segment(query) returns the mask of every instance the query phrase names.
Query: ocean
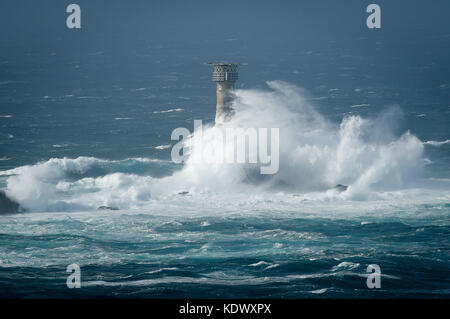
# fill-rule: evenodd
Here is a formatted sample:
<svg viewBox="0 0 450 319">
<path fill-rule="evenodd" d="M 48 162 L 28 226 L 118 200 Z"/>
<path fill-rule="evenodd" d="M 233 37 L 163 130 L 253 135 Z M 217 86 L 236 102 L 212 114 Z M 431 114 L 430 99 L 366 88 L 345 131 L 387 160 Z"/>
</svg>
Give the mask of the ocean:
<svg viewBox="0 0 450 319">
<path fill-rule="evenodd" d="M 449 28 L 429 33 L 419 28 L 413 37 L 400 37 L 406 29 L 378 32 L 343 33 L 338 37 L 327 27 L 315 29 L 320 34 L 333 33 L 321 38 L 291 31 L 277 38 L 278 30 L 253 38 L 254 28 L 233 30 L 195 28 L 202 36 L 185 37 L 188 31 L 167 30 L 164 36 L 150 36 L 143 27 L 134 33 L 126 32 L 139 24 L 115 21 L 116 31 L 88 20 L 81 32 L 61 28 L 31 37 L 31 26 L 13 36 L 3 34 L 0 56 L 0 191 L 20 206 L 19 212 L 0 211 L 0 298 L 425 298 L 450 298 L 450 89 Z M 212 134 L 215 112 L 215 85 L 211 80 L 212 69 L 203 63 L 222 59 L 249 63 L 239 68 L 234 116 L 228 125 L 241 128 L 275 127 L 280 129 L 279 172 L 262 177 L 254 165 L 173 163 L 171 131 L 182 126 L 193 132 L 194 120 L 202 120 L 209 148 L 218 148 L 217 137 Z M 82 288 L 68 288 L 68 265 L 79 265 Z M 368 288 L 368 265 L 380 266 L 380 288 Z M 96 6 L 82 3 L 92 14 Z M 334 188 L 339 184 L 349 186 L 344 190 Z M 58 8 L 48 11 L 51 18 Z"/>
</svg>

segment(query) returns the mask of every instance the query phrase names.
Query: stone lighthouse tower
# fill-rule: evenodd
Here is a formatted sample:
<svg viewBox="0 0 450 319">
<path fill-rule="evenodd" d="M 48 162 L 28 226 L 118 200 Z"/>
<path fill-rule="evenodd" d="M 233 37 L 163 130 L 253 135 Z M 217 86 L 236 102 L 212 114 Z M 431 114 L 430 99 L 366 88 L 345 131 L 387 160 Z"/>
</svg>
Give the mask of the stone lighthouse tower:
<svg viewBox="0 0 450 319">
<path fill-rule="evenodd" d="M 220 62 L 218 63 L 208 63 L 209 65 L 213 65 L 214 69 L 212 79 L 216 84 L 216 89 L 217 101 L 215 123 L 218 124 L 222 123 L 226 121 L 233 115 L 233 111 L 232 104 L 234 96 L 234 85 L 238 78 L 238 74 L 237 69 L 239 65 L 246 65 L 242 63 L 232 63 Z"/>
</svg>

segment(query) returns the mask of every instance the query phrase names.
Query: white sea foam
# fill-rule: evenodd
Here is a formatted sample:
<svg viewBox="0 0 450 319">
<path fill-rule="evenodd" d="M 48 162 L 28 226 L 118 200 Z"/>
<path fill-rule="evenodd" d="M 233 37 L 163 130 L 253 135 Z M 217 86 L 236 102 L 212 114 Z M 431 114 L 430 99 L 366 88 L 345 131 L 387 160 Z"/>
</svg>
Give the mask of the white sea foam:
<svg viewBox="0 0 450 319">
<path fill-rule="evenodd" d="M 336 276 L 335 273 L 328 274 L 326 273 L 316 273 L 315 274 L 299 275 L 254 277 L 252 276 L 235 276 L 232 278 L 217 278 L 206 275 L 203 277 L 190 277 L 168 276 L 160 278 L 148 279 L 129 281 L 91 281 L 83 282 L 82 286 L 86 287 L 95 286 L 105 286 L 109 287 L 126 286 L 152 286 L 160 284 L 166 284 L 185 283 L 209 285 L 242 286 L 240 285 L 262 285 L 270 283 L 285 283 L 293 281 L 314 278 L 320 278 Z M 343 275 L 361 277 L 366 277 L 368 275 L 350 272 L 344 272 L 337 275 Z M 314 294 L 321 294 L 326 292 L 329 288 L 323 288 L 312 291 L 310 292 Z M 383 277 L 391 279 L 399 279 L 399 277 L 382 274 Z"/>
<path fill-rule="evenodd" d="M 341 263 L 333 267 L 331 270 L 333 272 L 345 270 L 352 270 L 357 268 L 361 265 L 359 263 L 345 262 L 341 262 Z"/>
<path fill-rule="evenodd" d="M 405 191 L 424 165 L 423 143 L 408 131 L 398 137 L 391 132 L 398 114 L 398 108 L 389 108 L 377 118 L 369 119 L 354 115 L 344 117 L 339 125 L 325 119 L 303 96 L 302 90 L 288 83 L 268 81 L 269 91 L 237 90 L 235 103 L 236 115 L 223 127 L 280 127 L 280 168 L 278 173 L 270 176 L 259 175 L 259 167 L 252 164 L 196 164 L 190 160 L 179 170 L 168 176 L 160 178 L 139 175 L 129 172 L 111 170 L 105 176 L 92 176 L 87 173 L 98 165 L 111 166 L 118 162 L 88 157 L 55 159 L 0 172 L 0 176 L 7 177 L 6 195 L 19 202 L 28 211 L 79 211 L 96 209 L 102 205 L 126 210 L 137 208 L 169 213 L 196 214 L 260 210 L 299 211 L 299 206 L 305 216 L 325 211 L 338 215 L 339 208 L 330 210 L 329 202 L 352 201 L 352 207 L 357 205 L 354 200 L 365 200 L 375 209 L 381 207 L 379 201 L 393 199 L 398 202 L 410 203 L 420 194 L 425 201 L 428 193 L 422 190 L 412 189 Z M 210 126 L 203 131 L 203 144 L 212 149 L 222 145 Z M 189 141 L 191 148 L 191 157 L 198 151 L 197 142 L 194 138 Z M 340 192 L 333 187 L 338 184 L 349 185 L 348 189 Z M 162 160 L 134 159 L 143 163 Z M 343 209 L 348 215 L 349 207 L 346 203 Z M 158 112 L 175 112 L 182 108 Z M 188 191 L 190 196 L 177 195 Z M 322 204 L 329 208 L 317 209 Z"/>
<path fill-rule="evenodd" d="M 172 109 L 157 111 L 153 111 L 153 114 L 167 113 L 176 112 L 180 112 L 185 110 L 181 108 L 174 108 L 176 109 Z"/>
<path fill-rule="evenodd" d="M 311 291 L 312 294 L 322 294 L 326 292 L 327 292 L 328 288 L 321 288 L 323 289 L 319 289 Z"/>
<path fill-rule="evenodd" d="M 291 85 L 281 82 L 267 82 L 272 91 L 237 90 L 236 116 L 224 126 L 237 127 L 280 127 L 280 169 L 278 173 L 263 180 L 252 165 L 240 165 L 220 164 L 204 166 L 188 162 L 185 168 L 179 175 L 185 180 L 193 180 L 196 186 L 204 185 L 225 191 L 235 187 L 252 184 L 265 189 L 283 188 L 302 192 L 325 191 L 339 184 L 351 185 L 340 197 L 363 197 L 374 187 L 402 187 L 423 165 L 422 155 L 423 147 L 421 141 L 408 132 L 399 137 L 392 136 L 391 127 L 398 113 L 395 108 L 389 109 L 375 119 L 364 119 L 358 116 L 346 116 L 339 125 L 331 124 L 309 104 L 303 97 L 301 90 Z M 203 134 L 203 140 L 207 142 L 212 150 L 220 145 L 212 129 L 207 129 Z M 192 155 L 195 155 L 197 140 L 193 140 Z"/>
<path fill-rule="evenodd" d="M 446 139 L 448 140 L 440 141 L 430 141 L 424 142 L 425 145 L 429 145 L 437 147 L 439 147 L 443 145 L 448 144 L 450 143 L 450 139 Z"/>
<path fill-rule="evenodd" d="M 248 265 L 252 267 L 257 267 L 263 265 L 270 265 L 270 263 L 263 261 L 259 261 L 259 262 L 252 264 Z"/>
<path fill-rule="evenodd" d="M 130 287 L 137 286 L 152 286 L 160 284 L 166 284 L 185 283 L 209 285 L 239 286 L 248 285 L 261 285 L 271 283 L 288 282 L 294 278 L 286 277 L 245 277 L 233 280 L 227 279 L 214 279 L 203 277 L 196 278 L 190 277 L 167 276 L 167 277 L 152 279 L 147 279 L 131 281 L 114 282 L 102 281 L 91 281 L 83 282 L 82 286 L 86 287 L 97 286 L 113 287 L 130 286 Z"/>
<path fill-rule="evenodd" d="M 53 144 L 52 147 L 55 148 L 61 148 L 69 146 L 69 144 L 65 143 L 63 144 Z"/>
<path fill-rule="evenodd" d="M 176 267 L 164 267 L 166 268 L 161 268 L 156 270 L 145 272 L 148 274 L 153 274 L 158 273 L 169 270 L 169 271 L 178 270 L 180 269 Z"/>
<path fill-rule="evenodd" d="M 155 147 L 155 149 L 160 150 L 162 150 L 167 149 L 171 147 L 171 144 L 167 144 L 165 145 L 160 145 Z"/>
</svg>

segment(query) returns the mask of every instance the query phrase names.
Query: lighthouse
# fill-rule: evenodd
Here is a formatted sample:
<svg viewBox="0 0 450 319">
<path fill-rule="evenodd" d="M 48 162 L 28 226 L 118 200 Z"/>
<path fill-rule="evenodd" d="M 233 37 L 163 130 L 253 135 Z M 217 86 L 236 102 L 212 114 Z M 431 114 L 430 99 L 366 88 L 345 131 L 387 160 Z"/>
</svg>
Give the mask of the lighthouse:
<svg viewBox="0 0 450 319">
<path fill-rule="evenodd" d="M 220 62 L 216 63 L 207 63 L 215 67 L 213 72 L 212 79 L 216 84 L 216 91 L 217 101 L 216 110 L 215 123 L 218 124 L 225 122 L 231 118 L 234 112 L 232 105 L 233 100 L 234 96 L 234 85 L 238 78 L 238 74 L 237 69 L 239 65 L 246 65 L 243 63 L 237 63 Z"/>
</svg>

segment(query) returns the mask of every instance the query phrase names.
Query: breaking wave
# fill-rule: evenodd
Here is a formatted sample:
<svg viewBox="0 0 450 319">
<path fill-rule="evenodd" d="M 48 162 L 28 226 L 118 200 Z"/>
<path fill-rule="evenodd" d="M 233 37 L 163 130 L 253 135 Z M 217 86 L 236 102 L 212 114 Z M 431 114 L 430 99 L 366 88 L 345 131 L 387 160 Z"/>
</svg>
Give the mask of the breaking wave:
<svg viewBox="0 0 450 319">
<path fill-rule="evenodd" d="M 425 145 L 429 145 L 437 147 L 439 147 L 446 144 L 450 144 L 450 139 L 448 139 L 444 141 L 430 141 L 424 142 Z"/>
<path fill-rule="evenodd" d="M 378 198 L 380 193 L 410 187 L 419 175 L 424 164 L 423 143 L 408 131 L 396 137 L 393 130 L 401 112 L 399 108 L 393 107 L 386 110 L 376 118 L 369 119 L 354 115 L 345 115 L 340 124 L 331 123 L 308 102 L 301 89 L 287 83 L 277 81 L 268 83 L 270 90 L 237 90 L 235 104 L 236 115 L 225 126 L 248 128 L 280 128 L 280 140 L 279 172 L 273 175 L 261 176 L 252 164 L 195 164 L 188 160 L 182 167 L 171 162 L 140 158 L 112 161 L 89 157 L 67 158 L 53 158 L 48 161 L 0 172 L 0 177 L 6 180 L 5 193 L 28 211 L 53 211 L 90 210 L 102 207 L 108 209 L 124 209 L 141 208 L 154 201 L 167 201 L 170 196 L 188 197 L 194 194 L 204 194 L 204 201 L 208 198 L 205 194 L 236 195 L 247 196 L 251 194 L 274 194 L 281 192 L 300 194 L 301 198 L 328 200 L 361 200 Z M 213 150 L 220 145 L 212 127 L 204 127 L 203 142 Z M 345 191 L 338 192 L 333 188 L 338 184 L 349 185 Z M 195 154 L 197 141 L 193 138 L 190 142 Z"/>
</svg>

